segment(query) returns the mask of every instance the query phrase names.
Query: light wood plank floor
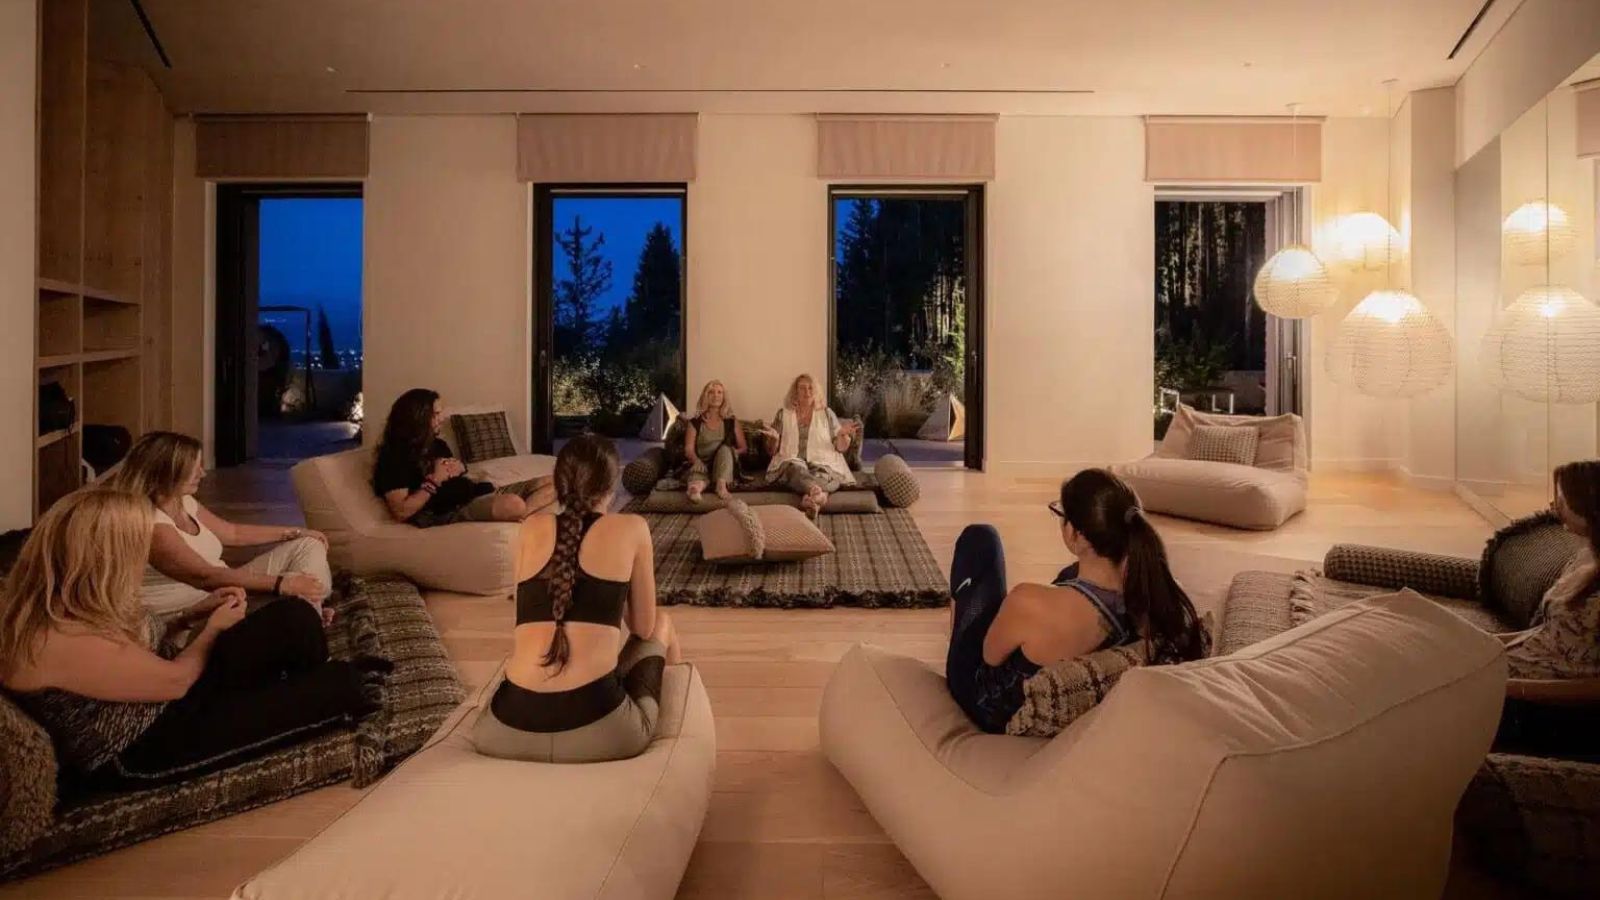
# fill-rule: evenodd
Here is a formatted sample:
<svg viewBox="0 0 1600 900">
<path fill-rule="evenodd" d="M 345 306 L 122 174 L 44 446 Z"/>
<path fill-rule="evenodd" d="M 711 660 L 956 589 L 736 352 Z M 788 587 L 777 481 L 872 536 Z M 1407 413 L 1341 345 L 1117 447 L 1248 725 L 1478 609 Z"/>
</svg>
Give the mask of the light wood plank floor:
<svg viewBox="0 0 1600 900">
<path fill-rule="evenodd" d="M 709 813 L 679 896 L 690 898 L 913 898 L 933 895 L 818 749 L 816 712 L 831 666 L 855 641 L 868 640 L 942 666 L 946 623 L 945 611 L 790 611 L 675 608 L 687 656 L 702 669 L 717 720 L 718 768 Z M 1171 520 L 1160 521 L 1178 574 L 1202 610 L 1216 609 L 1233 574 L 1248 567 L 1288 571 L 1318 562 L 1333 542 L 1354 541 L 1476 556 L 1490 528 L 1452 495 L 1418 491 L 1376 476 L 1320 475 L 1313 479 L 1310 510 L 1277 532 L 1258 534 Z M 278 804 L 130 848 L 0 889 L 0 898 L 223 898 L 237 883 L 295 848 L 363 796 L 347 786 L 334 786 Z M 947 566 L 955 537 L 971 521 L 993 522 L 1004 535 L 1013 580 L 1049 579 L 1066 560 L 1046 502 L 1055 497 L 1056 479 L 1004 477 L 941 469 L 925 473 L 923 501 L 913 511 L 937 558 Z M 429 605 L 466 682 L 481 685 L 509 647 L 513 608 L 502 599 L 436 594 Z M 260 463 L 211 475 L 201 498 L 222 516 L 243 521 L 294 523 L 298 514 L 284 464 Z M 1448 895 L 1455 898 L 1515 896 L 1458 866 Z"/>
</svg>

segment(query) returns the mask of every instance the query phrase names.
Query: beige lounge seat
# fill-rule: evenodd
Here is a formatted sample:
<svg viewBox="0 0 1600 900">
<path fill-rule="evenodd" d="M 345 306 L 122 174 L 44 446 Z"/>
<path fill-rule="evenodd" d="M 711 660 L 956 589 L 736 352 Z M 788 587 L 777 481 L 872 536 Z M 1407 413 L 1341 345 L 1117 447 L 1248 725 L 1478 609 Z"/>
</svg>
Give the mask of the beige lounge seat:
<svg viewBox="0 0 1600 900">
<path fill-rule="evenodd" d="M 1499 642 L 1417 594 L 1403 593 L 1361 602 L 1234 654 L 1181 666 L 1146 667 L 1127 673 L 1102 704 L 1052 740 L 976 732 L 949 695 L 941 675 L 920 662 L 861 645 L 846 654 L 825 689 L 820 718 L 822 748 L 917 870 L 944 900 L 991 898 L 1284 898 L 1439 897 L 1447 877 L 1453 811 L 1493 738 L 1505 690 L 1505 663 Z"/>
<path fill-rule="evenodd" d="M 371 487 L 372 449 L 363 448 L 304 460 L 293 467 L 290 475 L 307 525 L 328 535 L 330 561 L 335 569 L 360 575 L 396 573 L 425 588 L 476 594 L 508 593 L 515 588 L 514 550 L 519 526 L 513 523 L 462 523 L 423 529 L 395 521 Z M 469 467 L 469 475 L 501 485 L 551 473 L 554 457 L 525 454 L 486 461 Z"/>
<path fill-rule="evenodd" d="M 1114 464 L 1108 468 L 1134 488 L 1145 508 L 1153 512 L 1245 529 L 1273 530 L 1307 507 L 1307 455 L 1303 421 L 1295 414 L 1263 417 L 1202 413 L 1180 405 L 1160 446 L 1151 456 L 1133 462 Z M 1253 466 L 1188 458 L 1190 441 L 1197 427 L 1255 428 L 1259 441 Z"/>
<path fill-rule="evenodd" d="M 708 805 L 715 761 L 715 731 L 709 703 L 698 672 L 688 664 L 667 667 L 658 737 L 640 757 L 616 762 L 552 765 L 479 756 L 469 742 L 472 725 L 498 680 L 498 674 L 455 712 L 421 751 L 401 765 L 356 805 L 294 853 L 236 889 L 233 900 L 438 900 L 501 900 L 526 896 L 551 900 L 667 900 L 675 894 L 699 834 Z"/>
</svg>

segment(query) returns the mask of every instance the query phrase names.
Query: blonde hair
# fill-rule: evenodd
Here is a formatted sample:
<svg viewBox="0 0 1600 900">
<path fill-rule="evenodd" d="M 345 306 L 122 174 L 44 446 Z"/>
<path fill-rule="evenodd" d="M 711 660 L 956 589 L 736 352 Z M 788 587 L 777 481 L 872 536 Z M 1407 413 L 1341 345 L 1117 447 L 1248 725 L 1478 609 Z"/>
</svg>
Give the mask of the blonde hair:
<svg viewBox="0 0 1600 900">
<path fill-rule="evenodd" d="M 142 643 L 147 642 L 148 617 L 138 597 L 152 539 L 153 507 L 145 498 L 121 491 L 93 488 L 68 494 L 42 515 L 25 543 L 16 562 L 0 589 L 0 671 L 9 672 L 34 659 L 42 636 L 50 629 L 69 622 L 102 635 Z"/>
<path fill-rule="evenodd" d="M 132 447 L 120 467 L 108 481 L 107 487 L 138 495 L 156 503 L 172 498 L 188 479 L 201 457 L 202 445 L 198 440 L 183 434 L 165 431 L 152 431 L 142 436 Z"/>
<path fill-rule="evenodd" d="M 809 382 L 813 389 L 813 409 L 823 409 L 826 405 L 819 386 L 816 381 L 810 374 L 802 373 L 795 378 L 791 384 L 785 397 L 784 406 L 798 411 L 797 400 L 798 387 L 803 382 Z"/>
<path fill-rule="evenodd" d="M 724 383 L 716 379 L 712 379 L 706 383 L 701 392 L 697 401 L 696 418 L 703 417 L 708 410 L 708 396 L 713 386 L 723 387 L 723 399 L 720 412 L 722 418 L 736 417 L 730 395 Z"/>
</svg>

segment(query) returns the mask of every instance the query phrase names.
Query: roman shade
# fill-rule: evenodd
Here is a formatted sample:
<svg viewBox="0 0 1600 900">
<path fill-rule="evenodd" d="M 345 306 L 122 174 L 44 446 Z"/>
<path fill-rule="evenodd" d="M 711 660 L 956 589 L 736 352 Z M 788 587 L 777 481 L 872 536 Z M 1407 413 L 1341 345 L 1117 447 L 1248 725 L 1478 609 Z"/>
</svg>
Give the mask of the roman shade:
<svg viewBox="0 0 1600 900">
<path fill-rule="evenodd" d="M 693 114 L 541 114 L 518 116 L 518 167 L 520 180 L 544 183 L 679 183 L 693 180 L 696 173 L 697 116 Z"/>
<path fill-rule="evenodd" d="M 1146 181 L 1183 184 L 1239 182 L 1258 183 L 1313 183 L 1321 181 L 1321 121 L 1317 119 L 1207 117 L 1146 117 Z"/>
<path fill-rule="evenodd" d="M 995 116 L 920 116 L 818 115 L 818 177 L 836 179 L 942 179 L 980 181 L 995 177 Z"/>
<path fill-rule="evenodd" d="M 301 116 L 196 116 L 196 177 L 212 179 L 365 178 L 369 167 L 369 126 L 366 115 L 309 115 Z"/>
<path fill-rule="evenodd" d="M 1587 158 L 1600 157 L 1600 80 L 1592 80 L 1575 86 L 1577 112 L 1576 153 L 1579 158 Z"/>
</svg>

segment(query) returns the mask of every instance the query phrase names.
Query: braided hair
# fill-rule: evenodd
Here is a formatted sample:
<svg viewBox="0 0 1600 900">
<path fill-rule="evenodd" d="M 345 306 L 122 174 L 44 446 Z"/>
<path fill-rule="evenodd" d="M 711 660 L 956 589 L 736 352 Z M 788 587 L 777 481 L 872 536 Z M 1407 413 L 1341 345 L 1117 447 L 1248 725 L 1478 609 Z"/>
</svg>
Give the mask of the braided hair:
<svg viewBox="0 0 1600 900">
<path fill-rule="evenodd" d="M 553 475 L 554 488 L 562 510 L 558 517 L 555 545 L 550 562 L 550 592 L 555 633 L 549 648 L 542 661 L 544 666 L 562 670 L 570 659 L 570 643 L 565 630 L 565 618 L 571 606 L 574 587 L 579 573 L 579 555 L 585 519 L 600 501 L 613 491 L 619 472 L 618 452 L 610 438 L 586 433 L 570 440 L 559 452 Z"/>
<path fill-rule="evenodd" d="M 1125 568 L 1123 595 L 1128 613 L 1144 637 L 1148 657 L 1152 663 L 1178 663 L 1206 657 L 1211 642 L 1189 597 L 1172 575 L 1163 543 L 1129 485 L 1105 469 L 1088 469 L 1061 484 L 1060 505 L 1066 518 L 1099 555 Z"/>
</svg>

